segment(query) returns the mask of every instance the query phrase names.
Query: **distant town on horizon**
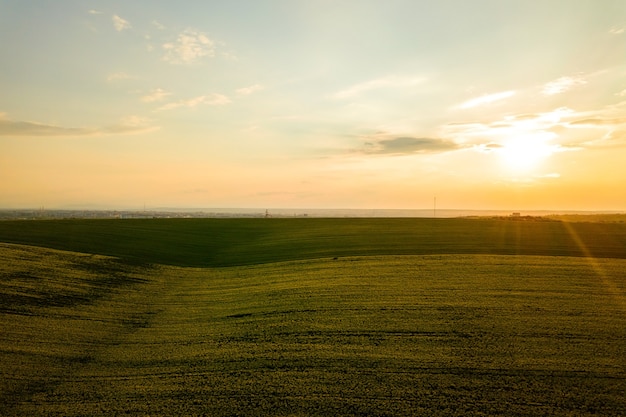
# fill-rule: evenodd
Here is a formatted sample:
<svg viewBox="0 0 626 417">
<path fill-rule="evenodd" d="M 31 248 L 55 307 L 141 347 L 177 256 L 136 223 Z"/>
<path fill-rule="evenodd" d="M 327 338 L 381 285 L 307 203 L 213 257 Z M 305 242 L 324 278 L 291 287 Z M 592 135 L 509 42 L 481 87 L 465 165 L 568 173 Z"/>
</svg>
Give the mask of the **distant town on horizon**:
<svg viewBox="0 0 626 417">
<path fill-rule="evenodd" d="M 48 209 L 44 207 L 37 208 L 0 209 L 0 220 L 73 219 L 135 219 L 164 218 L 315 218 L 327 217 L 332 218 L 405 218 L 409 217 L 422 218 L 494 217 L 532 217 L 570 215 L 586 216 L 601 215 L 623 215 L 626 220 L 626 215 L 625 211 L 589 210 L 478 210 L 454 209 L 329 209 L 279 208 L 264 209 L 258 208 L 159 208 L 125 209 Z"/>
</svg>

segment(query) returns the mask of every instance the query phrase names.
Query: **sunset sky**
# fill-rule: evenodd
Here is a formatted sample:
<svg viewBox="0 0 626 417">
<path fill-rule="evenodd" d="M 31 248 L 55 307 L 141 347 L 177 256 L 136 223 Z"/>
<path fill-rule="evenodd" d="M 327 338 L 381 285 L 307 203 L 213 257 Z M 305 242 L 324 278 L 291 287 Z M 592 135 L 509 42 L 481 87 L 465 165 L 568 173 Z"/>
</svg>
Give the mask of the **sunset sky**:
<svg viewBox="0 0 626 417">
<path fill-rule="evenodd" d="M 122 209 L 168 207 L 343 208 L 431 208 L 435 195 L 440 208 L 473 209 L 626 210 L 626 0 L 442 0 L 278 0 L 180 1 L 0 0 L 0 208 L 115 208 Z"/>
</svg>

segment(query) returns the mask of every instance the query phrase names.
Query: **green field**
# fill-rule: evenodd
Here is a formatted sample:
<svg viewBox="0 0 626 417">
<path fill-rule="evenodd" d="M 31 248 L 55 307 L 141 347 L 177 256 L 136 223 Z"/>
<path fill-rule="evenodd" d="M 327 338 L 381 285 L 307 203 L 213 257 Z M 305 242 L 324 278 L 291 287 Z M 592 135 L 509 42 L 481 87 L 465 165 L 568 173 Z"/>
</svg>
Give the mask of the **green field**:
<svg viewBox="0 0 626 417">
<path fill-rule="evenodd" d="M 391 415 L 458 416 L 511 415 L 626 416 L 626 226 L 619 224 L 450 219 L 232 219 L 154 220 L 0 221 L 0 248 L 0 405 L 0 416 L 190 415 L 225 416 L 303 415 L 387 416 Z"/>
<path fill-rule="evenodd" d="M 626 224 L 574 223 L 551 221 L 520 221 L 481 219 L 421 219 L 417 218 L 357 219 L 316 218 L 312 219 L 176 219 L 11 221 L 0 222 L 0 242 L 10 242 L 119 257 L 129 261 L 183 266 L 214 267 L 250 265 L 280 261 L 347 256 L 438 254 L 486 254 L 584 256 L 626 258 Z"/>
</svg>

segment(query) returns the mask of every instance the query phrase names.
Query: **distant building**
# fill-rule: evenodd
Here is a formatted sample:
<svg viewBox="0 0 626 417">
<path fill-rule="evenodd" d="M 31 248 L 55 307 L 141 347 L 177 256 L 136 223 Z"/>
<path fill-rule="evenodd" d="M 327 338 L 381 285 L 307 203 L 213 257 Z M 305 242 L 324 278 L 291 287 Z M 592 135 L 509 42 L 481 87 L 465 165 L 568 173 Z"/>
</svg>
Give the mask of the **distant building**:
<svg viewBox="0 0 626 417">
<path fill-rule="evenodd" d="M 519 212 L 513 212 L 511 215 L 511 217 L 521 217 L 521 213 Z"/>
</svg>

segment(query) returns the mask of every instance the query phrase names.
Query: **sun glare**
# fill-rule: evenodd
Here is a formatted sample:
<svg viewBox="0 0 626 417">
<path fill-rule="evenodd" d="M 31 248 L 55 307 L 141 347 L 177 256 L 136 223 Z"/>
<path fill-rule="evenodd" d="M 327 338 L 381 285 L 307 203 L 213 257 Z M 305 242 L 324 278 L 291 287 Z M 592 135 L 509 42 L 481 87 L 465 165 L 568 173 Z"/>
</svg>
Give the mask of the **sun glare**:
<svg viewBox="0 0 626 417">
<path fill-rule="evenodd" d="M 497 151 L 501 159 L 502 164 L 508 169 L 517 172 L 528 172 L 534 170 L 539 166 L 551 155 L 555 152 L 555 147 L 548 143 L 548 138 L 546 134 L 535 134 L 533 135 L 517 136 L 506 140 L 502 143 L 502 147 Z"/>
</svg>

